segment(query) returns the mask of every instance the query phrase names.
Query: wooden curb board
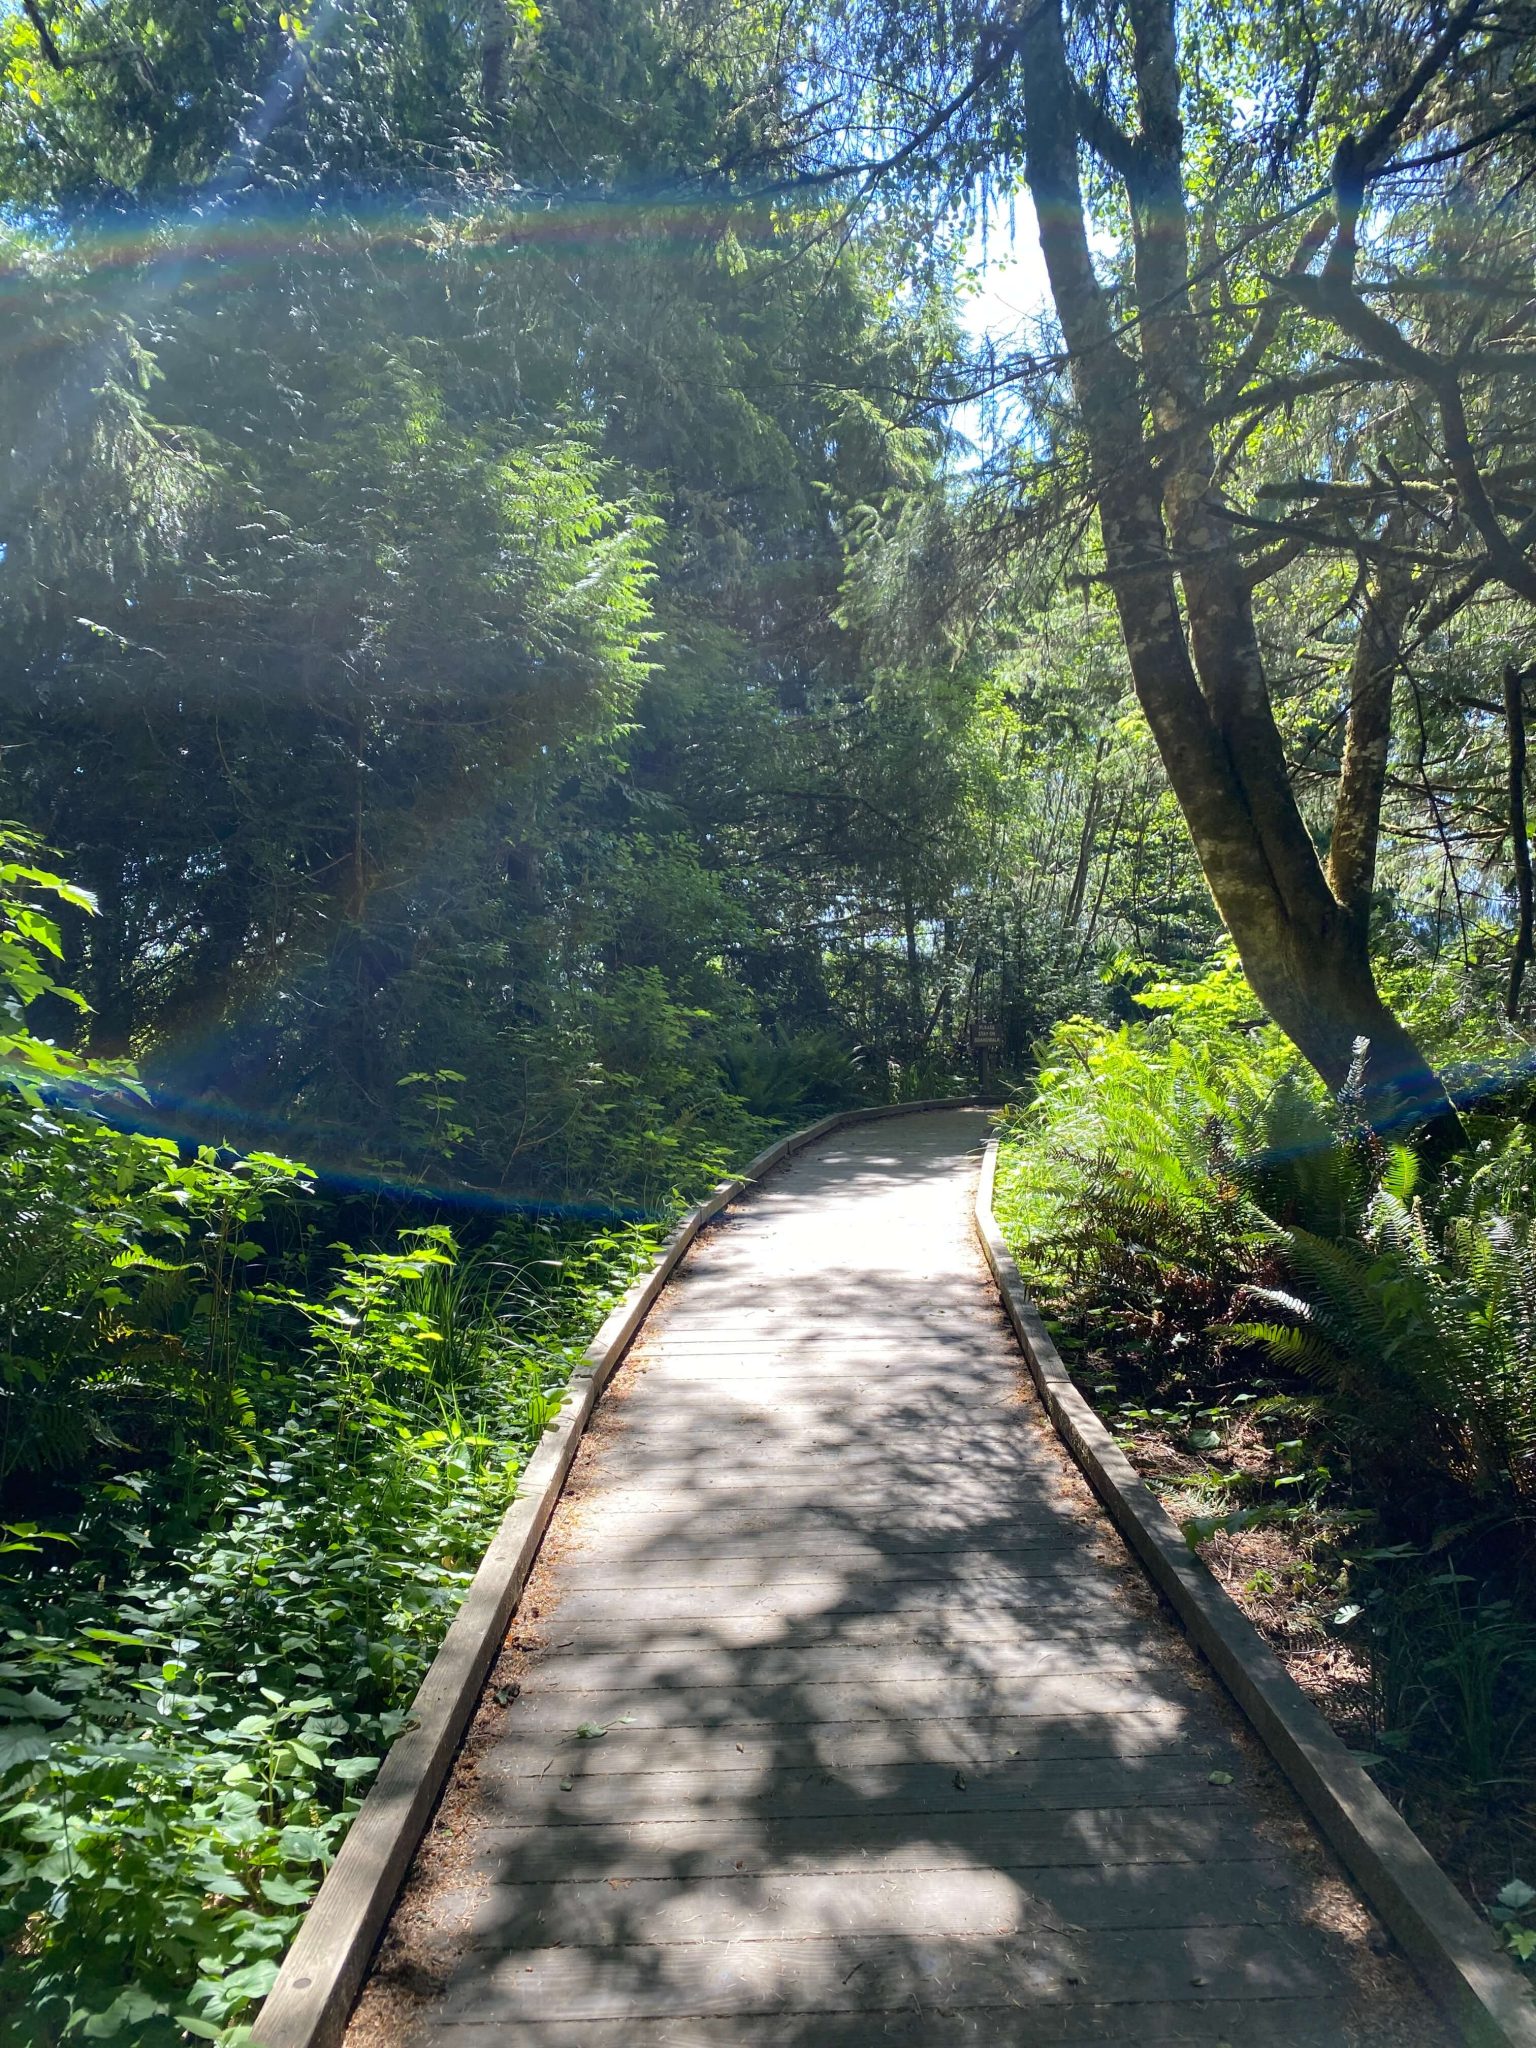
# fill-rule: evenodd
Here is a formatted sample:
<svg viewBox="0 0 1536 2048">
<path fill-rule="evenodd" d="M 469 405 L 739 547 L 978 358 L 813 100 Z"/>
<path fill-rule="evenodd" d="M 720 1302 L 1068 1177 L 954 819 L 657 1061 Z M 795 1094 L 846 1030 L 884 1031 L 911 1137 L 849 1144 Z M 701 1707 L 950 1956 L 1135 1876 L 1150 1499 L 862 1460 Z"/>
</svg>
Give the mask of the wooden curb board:
<svg viewBox="0 0 1536 2048">
<path fill-rule="evenodd" d="M 1466 2041 L 1475 2048 L 1536 2048 L 1536 1999 L 1481 1920 L 1290 1676 L 1247 1618 L 1187 1545 L 1179 1528 L 1076 1387 L 1029 1296 L 995 1221 L 993 1199 L 999 1141 L 994 1135 L 987 1146 L 976 1199 L 976 1224 L 983 1251 L 1047 1413 L 1124 1537 L 1233 1697 L 1324 1834 Z"/>
<path fill-rule="evenodd" d="M 995 1099 L 965 1097 L 837 1112 L 774 1143 L 687 1213 L 666 1241 L 652 1269 L 635 1282 L 610 1313 L 573 1373 L 560 1410 L 520 1477 L 517 1494 L 492 1541 L 411 1707 L 407 1728 L 392 1746 L 304 1920 L 251 2031 L 252 2048 L 332 2048 L 340 2040 L 375 1949 L 530 1573 L 544 1533 L 600 1394 L 667 1281 L 703 1227 L 763 1175 L 796 1152 L 841 1128 L 883 1118 L 927 1111 L 999 1106 Z"/>
</svg>

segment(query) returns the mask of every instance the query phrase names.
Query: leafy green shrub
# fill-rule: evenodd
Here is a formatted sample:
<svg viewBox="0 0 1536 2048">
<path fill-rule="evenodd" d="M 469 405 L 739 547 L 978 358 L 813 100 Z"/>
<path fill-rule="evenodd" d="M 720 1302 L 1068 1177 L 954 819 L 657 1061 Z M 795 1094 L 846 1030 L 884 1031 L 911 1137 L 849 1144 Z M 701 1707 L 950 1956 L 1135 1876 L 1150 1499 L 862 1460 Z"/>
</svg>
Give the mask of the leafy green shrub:
<svg viewBox="0 0 1536 2048">
<path fill-rule="evenodd" d="M 151 1446 L 188 1438 L 215 1445 L 248 1405 L 239 1377 L 243 1328 L 252 1306 L 252 1270 L 267 1259 L 269 1248 L 251 1237 L 273 1206 L 307 1184 L 305 1167 L 261 1154 L 226 1165 L 205 1147 L 186 1160 L 172 1141 L 113 1129 L 96 1117 L 0 1097 L 0 1228 L 8 1249 L 0 1274 L 0 1497 L 4 1502 L 19 1473 L 86 1468 L 97 1458 L 145 1457 Z"/>
<path fill-rule="evenodd" d="M 661 1216 L 681 1197 L 691 1199 L 765 1142 L 766 1126 L 731 1092 L 719 1060 L 718 1034 L 709 1011 L 681 1001 L 656 969 L 622 968 L 605 977 L 598 988 L 574 996 L 557 1032 L 534 1033 L 529 1040 L 530 1065 L 535 1069 L 543 1122 L 522 1136 L 543 1158 L 542 1174 L 569 1198 L 602 1201 L 618 1190 L 630 1207 Z"/>
<path fill-rule="evenodd" d="M 304 1167 L 261 1153 L 230 1163 L 204 1147 L 188 1158 L 171 1140 L 113 1127 L 101 1112 L 143 1097 L 129 1069 L 85 1059 L 37 1035 L 29 1018 L 45 1002 L 66 1015 L 83 1005 L 50 971 L 63 952 L 53 905 L 91 911 L 91 898 L 41 865 L 36 841 L 13 826 L 0 826 L 0 1242 L 0 1505 L 21 1474 L 84 1469 L 100 1456 L 143 1456 L 149 1444 L 191 1436 L 213 1445 L 249 1403 L 237 1382 L 242 1323 L 253 1300 L 249 1277 L 271 1248 L 252 1239 L 270 1209 L 306 1183 Z"/>
<path fill-rule="evenodd" d="M 130 1073 L 85 1061 L 37 1036 L 28 1020 L 39 1001 L 76 1006 L 48 971 L 59 937 L 41 902 L 90 903 L 35 862 L 32 844 L 0 831 L 0 1262 L 0 1482 L 35 1506 L 0 1523 L 0 2001 L 6 2042 L 36 2048 L 83 2039 L 156 2045 L 231 2034 L 273 1980 L 280 1957 L 453 1614 L 585 1342 L 615 1293 L 653 1252 L 655 1231 L 632 1224 L 513 1222 L 470 1260 L 441 1223 L 401 1232 L 393 1245 L 314 1247 L 326 1211 L 299 1164 L 263 1154 L 240 1159 L 113 1127 L 102 1113 L 137 1088 Z"/>
<path fill-rule="evenodd" d="M 1506 1946 L 1519 1962 L 1529 1964 L 1536 1960 L 1536 1906 L 1536 1889 L 1517 1876 L 1502 1887 L 1489 1910 L 1490 1916 L 1503 1931 Z"/>
<path fill-rule="evenodd" d="M 893 1103 L 935 1100 L 972 1093 L 976 1087 L 976 1073 L 942 1053 L 929 1052 L 899 1060 L 893 1059 L 887 1063 L 885 1099 Z"/>
<path fill-rule="evenodd" d="M 643 1229 L 609 1233 L 602 1253 L 554 1262 L 541 1296 L 520 1321 L 498 1312 L 511 1281 L 493 1252 L 467 1270 L 444 1228 L 418 1231 L 398 1252 L 346 1250 L 324 1298 L 281 1297 L 308 1334 L 293 1366 L 271 1362 L 250 1375 L 265 1421 L 251 1413 L 226 1449 L 156 1483 L 130 1474 L 108 1483 L 72 1533 L 12 1527 L 10 1577 L 0 1584 L 0 1798 L 0 2000 L 26 2045 L 115 2038 L 141 2046 L 215 2036 L 259 1999 L 438 1643 L 590 1330 L 655 1239 Z M 193 1478 L 204 1503 L 196 1533 L 169 1537 L 186 1519 L 178 1488 Z M 124 1553 L 145 1561 L 117 1579 Z"/>
</svg>

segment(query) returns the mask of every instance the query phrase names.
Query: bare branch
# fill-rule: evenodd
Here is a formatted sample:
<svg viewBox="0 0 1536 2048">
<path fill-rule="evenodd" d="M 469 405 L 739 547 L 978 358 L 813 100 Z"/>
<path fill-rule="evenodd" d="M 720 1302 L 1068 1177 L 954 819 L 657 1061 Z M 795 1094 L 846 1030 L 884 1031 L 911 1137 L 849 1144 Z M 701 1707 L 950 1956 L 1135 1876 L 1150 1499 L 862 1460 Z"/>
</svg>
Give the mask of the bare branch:
<svg viewBox="0 0 1536 2048">
<path fill-rule="evenodd" d="M 67 69 L 68 65 L 36 0 L 22 0 L 23 10 L 37 37 L 44 56 L 52 68 L 61 72 Z"/>
</svg>

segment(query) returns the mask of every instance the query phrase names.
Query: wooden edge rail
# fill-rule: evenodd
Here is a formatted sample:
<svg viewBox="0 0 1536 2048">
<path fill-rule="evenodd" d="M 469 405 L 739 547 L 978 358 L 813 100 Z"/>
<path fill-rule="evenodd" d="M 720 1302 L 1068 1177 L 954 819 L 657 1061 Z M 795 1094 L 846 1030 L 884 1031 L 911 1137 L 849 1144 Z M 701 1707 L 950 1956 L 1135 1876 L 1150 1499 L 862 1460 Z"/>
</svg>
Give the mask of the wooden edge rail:
<svg viewBox="0 0 1536 2048">
<path fill-rule="evenodd" d="M 872 1107 L 836 1113 L 775 1142 L 689 1212 L 669 1235 L 652 1269 L 633 1284 L 606 1319 L 572 1375 L 560 1411 L 519 1478 L 517 1492 L 415 1697 L 404 1732 L 396 1739 L 307 1912 L 250 2033 L 254 2048 L 329 2048 L 340 2039 L 373 1954 L 514 1612 L 580 1441 L 608 1378 L 627 1350 L 654 1302 L 701 1229 L 751 1184 L 788 1157 L 841 1127 L 908 1113 L 998 1106 L 995 1099 L 968 1097 Z"/>
<path fill-rule="evenodd" d="M 1043 1402 L 1056 1428 L 1146 1570 L 1236 1701 L 1344 1863 L 1466 2041 L 1478 2048 L 1536 2048 L 1536 2004 L 1514 1966 L 1500 1953 L 1492 1929 L 1479 1919 L 1420 1841 L 1285 1670 L 1258 1632 L 1187 1544 L 1175 1523 L 1073 1382 L 1028 1294 L 996 1223 L 993 1200 L 999 1141 L 994 1135 L 987 1146 L 976 1198 L 976 1225 L 985 1256 Z"/>
</svg>

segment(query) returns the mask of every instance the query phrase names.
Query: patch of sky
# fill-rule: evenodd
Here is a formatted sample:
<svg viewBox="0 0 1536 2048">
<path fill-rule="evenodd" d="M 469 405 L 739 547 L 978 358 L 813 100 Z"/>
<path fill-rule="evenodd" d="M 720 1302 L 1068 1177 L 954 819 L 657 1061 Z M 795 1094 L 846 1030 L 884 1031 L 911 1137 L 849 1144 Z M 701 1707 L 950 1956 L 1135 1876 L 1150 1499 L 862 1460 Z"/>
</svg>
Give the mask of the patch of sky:
<svg viewBox="0 0 1536 2048">
<path fill-rule="evenodd" d="M 958 303 L 963 335 L 977 359 L 977 384 L 987 381 L 995 387 L 955 408 L 951 423 L 965 445 L 958 458 L 962 467 L 971 467 L 986 460 L 1028 430 L 1028 406 L 1006 377 L 1010 361 L 1054 349 L 1052 301 L 1035 212 L 1027 192 L 994 196 L 971 227 L 964 257 L 965 280 Z M 1104 259 L 1114 256 L 1119 244 L 1113 235 L 1098 229 L 1089 235 L 1094 256 Z"/>
<path fill-rule="evenodd" d="M 1009 358 L 1025 351 L 1051 303 L 1034 211 L 1027 195 L 994 195 L 979 219 L 971 222 L 964 249 L 958 307 L 963 340 L 974 359 L 974 375 L 968 381 L 980 394 L 954 408 L 950 423 L 959 440 L 955 458 L 960 468 L 973 468 L 997 453 L 1021 424 L 1019 402 L 1005 384 L 987 390 Z"/>
</svg>

